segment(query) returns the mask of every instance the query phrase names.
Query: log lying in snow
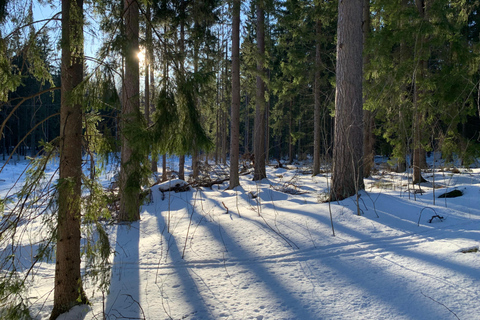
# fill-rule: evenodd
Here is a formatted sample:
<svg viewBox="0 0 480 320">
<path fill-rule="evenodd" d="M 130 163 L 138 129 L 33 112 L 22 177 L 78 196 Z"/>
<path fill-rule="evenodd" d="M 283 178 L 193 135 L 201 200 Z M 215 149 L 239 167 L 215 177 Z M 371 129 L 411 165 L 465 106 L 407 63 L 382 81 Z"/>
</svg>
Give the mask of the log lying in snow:
<svg viewBox="0 0 480 320">
<path fill-rule="evenodd" d="M 190 186 L 184 180 L 180 179 L 172 179 L 174 180 L 167 181 L 158 185 L 159 189 L 162 193 L 165 192 L 171 191 L 178 192 L 182 192 L 190 190 Z"/>
<path fill-rule="evenodd" d="M 193 182 L 191 185 L 194 187 L 206 187 L 212 189 L 213 185 L 222 184 L 230 179 L 229 177 L 227 178 L 216 180 L 211 180 L 207 179 Z"/>
<path fill-rule="evenodd" d="M 438 198 L 450 198 L 459 197 L 463 195 L 463 192 L 460 190 L 456 190 L 458 189 L 447 192 L 439 196 Z"/>
</svg>

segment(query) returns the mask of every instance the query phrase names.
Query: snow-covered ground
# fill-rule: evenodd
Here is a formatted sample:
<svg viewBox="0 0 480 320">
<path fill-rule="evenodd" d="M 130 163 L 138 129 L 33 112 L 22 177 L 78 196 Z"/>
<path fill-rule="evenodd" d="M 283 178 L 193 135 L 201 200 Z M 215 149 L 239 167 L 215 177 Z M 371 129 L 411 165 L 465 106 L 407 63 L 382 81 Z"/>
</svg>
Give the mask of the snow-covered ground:
<svg viewBox="0 0 480 320">
<path fill-rule="evenodd" d="M 106 319 L 397 319 L 480 319 L 480 252 L 474 248 L 480 248 L 480 169 L 461 169 L 460 174 L 449 171 L 423 174 L 428 180 L 441 188 L 433 189 L 431 182 L 421 186 L 422 192 L 407 185 L 406 174 L 383 173 L 366 180 L 366 191 L 362 191 L 359 202 L 360 216 L 354 197 L 330 204 L 320 202 L 328 190 L 328 182 L 324 174 L 314 177 L 303 172 L 304 168 L 280 169 L 267 167 L 268 178 L 256 184 L 251 175 L 241 176 L 241 187 L 226 191 L 228 183 L 184 192 L 161 192 L 158 185 L 152 188 L 152 201 L 141 208 L 141 220 L 131 225 L 113 225 L 108 228 L 116 255 L 112 257 L 111 291 L 103 296 L 98 291 L 90 300 L 93 306 L 76 308 L 63 319 L 102 319 L 104 314 Z M 39 319 L 47 319 L 52 308 L 54 263 L 42 263 L 30 291 L 33 303 L 32 314 Z M 0 174 L 0 193 L 4 193 L 22 170 L 22 164 L 6 166 Z M 462 197 L 439 199 L 438 195 L 456 188 L 464 193 Z M 334 237 L 329 215 L 333 217 Z"/>
</svg>

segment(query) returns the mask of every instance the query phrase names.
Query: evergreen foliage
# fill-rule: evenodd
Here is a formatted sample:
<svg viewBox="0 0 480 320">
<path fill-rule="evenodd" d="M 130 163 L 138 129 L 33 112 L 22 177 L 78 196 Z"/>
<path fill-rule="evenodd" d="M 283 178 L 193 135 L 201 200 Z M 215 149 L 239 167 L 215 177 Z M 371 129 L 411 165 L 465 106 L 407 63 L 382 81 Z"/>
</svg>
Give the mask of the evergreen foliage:
<svg viewBox="0 0 480 320">
<path fill-rule="evenodd" d="M 115 217 L 116 193 L 107 191 L 100 183 L 101 174 L 108 170 L 118 170 L 120 159 L 120 121 L 125 120 L 121 133 L 134 150 L 128 162 L 132 167 L 125 185 L 134 196 L 130 202 L 138 211 L 141 200 L 136 196 L 152 184 L 147 180 L 152 175 L 150 159 L 157 159 L 159 154 L 184 155 L 208 154 L 215 150 L 215 161 L 227 162 L 230 92 L 230 1 L 159 0 L 148 3 L 153 15 L 146 14 L 147 4 L 139 1 L 142 23 L 139 39 L 140 47 L 153 47 L 155 81 L 152 86 L 153 122 L 149 124 L 142 109 L 122 116 L 122 83 L 125 79 L 126 31 L 123 23 L 124 3 L 117 1 L 99 0 L 91 3 L 96 23 L 91 29 L 102 42 L 96 57 L 87 58 L 83 83 L 71 94 L 69 102 L 81 103 L 83 165 L 81 209 L 82 258 L 85 263 L 82 281 L 105 293 L 109 287 L 109 224 Z M 478 0 L 447 0 L 425 1 L 424 15 L 413 1 L 370 0 L 371 31 L 364 48 L 364 55 L 371 57 L 364 66 L 364 108 L 375 114 L 376 153 L 392 155 L 392 162 L 402 171 L 416 149 L 440 151 L 447 163 L 460 158 L 467 166 L 480 156 L 478 134 L 480 103 L 480 17 Z M 59 150 L 59 133 L 60 73 L 55 61 L 52 31 L 47 25 L 36 27 L 31 2 L 3 0 L 0 4 L 0 144 L 5 162 L 0 169 L 11 159 L 28 158 L 31 162 L 20 191 L 7 193 L 0 203 L 0 318 L 29 318 L 28 287 L 39 264 L 52 262 L 56 250 L 58 190 L 64 182 L 68 189 L 72 180 L 45 175 L 45 168 L 55 163 Z M 259 98 L 255 92 L 257 75 L 265 83 L 266 149 L 268 156 L 292 162 L 312 153 L 314 148 L 314 121 L 321 121 L 321 156 L 328 159 L 332 153 L 336 55 L 337 1 L 303 0 L 280 1 L 251 1 L 243 4 L 240 56 L 240 151 L 246 153 L 252 152 L 255 137 L 252 111 Z M 256 6 L 259 2 L 265 7 L 265 54 L 261 57 L 257 51 Z M 34 221 L 41 220 L 42 226 L 31 245 L 32 254 L 28 260 L 23 244 Z M 320 86 L 321 120 L 314 117 L 315 85 Z M 321 66 L 316 65 L 316 44 L 320 42 Z M 152 29 L 151 40 L 146 37 L 147 25 Z M 317 22 L 321 22 L 321 34 L 315 34 Z M 263 63 L 264 69 L 257 71 L 257 62 Z M 82 39 L 74 39 L 74 44 L 81 43 Z"/>
<path fill-rule="evenodd" d="M 375 112 L 379 120 L 378 131 L 393 147 L 393 156 L 403 162 L 413 147 L 414 113 L 413 86 L 420 92 L 417 107 L 425 115 L 423 127 L 433 128 L 431 132 L 424 132 L 421 143 L 427 150 L 433 148 L 440 149 L 444 157 L 449 159 L 453 153 L 467 156 L 465 139 L 458 130 L 460 123 L 464 123 L 469 115 L 475 114 L 475 104 L 472 93 L 477 91 L 472 77 L 478 72 L 477 61 L 477 44 L 468 41 L 467 31 L 468 18 L 472 9 L 456 1 L 436 1 L 428 10 L 428 21 L 422 20 L 413 4 L 378 0 L 372 2 L 372 22 L 374 31 L 365 51 L 375 57 L 365 68 L 367 77 L 366 90 L 368 99 L 365 107 Z M 420 61 L 427 61 L 426 74 L 414 82 L 415 77 Z M 427 41 L 422 47 L 419 42 L 419 36 L 426 37 Z"/>
</svg>

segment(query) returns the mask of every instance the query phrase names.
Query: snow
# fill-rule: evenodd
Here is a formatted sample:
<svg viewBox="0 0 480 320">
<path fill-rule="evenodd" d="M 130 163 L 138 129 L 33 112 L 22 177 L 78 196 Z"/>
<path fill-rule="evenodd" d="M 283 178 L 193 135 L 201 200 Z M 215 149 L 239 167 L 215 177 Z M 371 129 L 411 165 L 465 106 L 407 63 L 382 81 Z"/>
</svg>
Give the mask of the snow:
<svg viewBox="0 0 480 320">
<path fill-rule="evenodd" d="M 141 221 L 126 225 L 112 224 L 108 230 L 116 253 L 112 258 L 110 293 L 97 293 L 92 297 L 93 287 L 85 284 L 92 306 L 77 306 L 61 319 L 101 319 L 104 311 L 106 319 L 458 319 L 478 319 L 480 312 L 480 252 L 461 252 L 480 246 L 480 169 L 463 169 L 458 175 L 448 171 L 425 174 L 430 183 L 421 185 L 422 193 L 413 193 L 420 187 L 407 185 L 406 175 L 383 172 L 366 181 L 366 190 L 361 192 L 358 216 L 355 197 L 329 204 L 319 202 L 328 190 L 327 176 L 303 174 L 304 168 L 280 169 L 267 167 L 268 179 L 253 183 L 251 175 L 241 176 L 241 186 L 227 191 L 228 182 L 212 188 L 191 189 L 185 192 L 166 192 L 163 201 L 159 185 L 152 187 L 152 201 L 141 208 Z M 40 266 L 31 289 L 32 314 L 38 319 L 48 319 L 52 307 L 54 262 L 44 262 Z M 0 192 L 3 196 L 23 170 L 22 164 L 7 165 L 0 175 Z M 438 199 L 438 195 L 456 188 L 465 192 L 462 197 Z M 428 222 L 436 213 L 445 219 Z M 167 184 L 165 188 L 182 182 L 177 180 Z M 334 237 L 329 213 L 333 216 Z M 435 190 L 432 185 L 444 187 Z"/>
</svg>

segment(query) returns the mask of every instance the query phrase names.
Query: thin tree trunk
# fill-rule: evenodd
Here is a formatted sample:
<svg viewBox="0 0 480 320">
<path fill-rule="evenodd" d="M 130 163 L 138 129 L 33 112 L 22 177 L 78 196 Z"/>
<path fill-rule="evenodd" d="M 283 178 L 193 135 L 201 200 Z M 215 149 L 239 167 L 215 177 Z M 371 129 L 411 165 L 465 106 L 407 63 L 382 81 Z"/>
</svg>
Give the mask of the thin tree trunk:
<svg viewBox="0 0 480 320">
<path fill-rule="evenodd" d="M 374 164 L 375 150 L 374 151 L 375 141 L 374 129 L 375 123 L 375 117 L 373 113 L 369 110 L 363 110 L 364 133 L 363 134 L 363 158 L 363 177 L 369 177 L 373 168 Z M 366 40 L 370 33 L 371 22 L 370 19 L 370 0 L 363 0 L 363 45 L 365 46 Z M 363 57 L 363 66 L 368 65 L 370 61 L 370 57 L 366 53 Z M 367 98 L 366 95 L 363 98 L 365 103 Z"/>
<path fill-rule="evenodd" d="M 320 173 L 320 159 L 321 137 L 321 105 L 320 88 L 322 68 L 321 51 L 321 29 L 322 25 L 320 20 L 316 20 L 316 38 L 315 36 L 316 43 L 315 69 L 314 90 L 314 140 L 313 163 L 313 170 L 312 175 L 315 176 Z"/>
<path fill-rule="evenodd" d="M 185 76 L 185 23 L 185 19 L 181 18 L 182 19 L 180 25 L 180 49 L 181 61 L 180 65 L 182 74 L 182 77 Z M 185 170 L 184 165 L 185 167 L 185 154 L 184 156 L 183 154 L 179 156 L 179 178 L 183 180 L 185 180 L 185 173 L 184 175 Z M 185 5 L 186 5 L 184 0 L 182 0 L 181 3 L 181 13 L 182 17 L 186 14 L 185 13 Z"/>
<path fill-rule="evenodd" d="M 400 173 L 405 172 L 407 168 L 406 159 L 409 147 L 408 145 L 408 132 L 406 124 L 404 109 L 403 108 L 406 104 L 408 94 L 407 91 L 406 84 L 401 84 L 401 88 L 400 107 L 398 113 L 399 130 L 398 132 L 400 139 L 399 143 L 401 144 L 401 154 L 397 161 L 397 166 L 396 171 Z M 400 43 L 400 65 L 407 59 L 409 59 L 410 53 L 408 48 L 403 38 Z M 402 7 L 405 9 L 408 5 L 408 0 L 401 0 Z M 401 26 L 409 22 L 401 19 Z"/>
<path fill-rule="evenodd" d="M 249 127 L 250 129 L 249 106 L 249 99 L 248 94 L 246 94 L 245 101 L 246 106 L 245 109 L 245 140 L 244 153 L 247 154 L 248 154 L 250 150 L 250 145 L 249 147 L 250 141 L 249 137 L 250 131 Z M 480 84 L 479 86 L 479 98 L 480 96 Z M 479 100 L 480 102 L 480 97 Z M 480 111 L 480 106 L 479 109 Z"/>
<path fill-rule="evenodd" d="M 338 9 L 337 40 L 336 90 L 335 105 L 335 130 L 333 160 L 332 183 L 330 200 L 341 200 L 355 194 L 364 188 L 362 159 L 363 153 L 362 76 L 362 16 L 363 0 L 351 0 L 349 1 L 339 1 Z"/>
<path fill-rule="evenodd" d="M 167 159 L 166 154 L 163 154 L 162 157 L 162 181 L 167 181 Z"/>
<path fill-rule="evenodd" d="M 229 190 L 239 186 L 239 133 L 240 111 L 240 70 L 239 47 L 240 17 L 240 8 L 241 0 L 233 0 L 232 15 L 233 20 L 232 25 L 232 94 L 231 117 L 231 125 L 230 158 L 230 173 Z"/>
<path fill-rule="evenodd" d="M 427 181 L 421 176 L 422 160 L 422 156 L 425 157 L 425 155 L 422 144 L 422 129 L 424 121 L 424 117 L 423 113 L 420 109 L 420 91 L 419 84 L 423 79 L 427 66 L 427 62 L 422 59 L 418 63 L 418 67 L 415 76 L 414 81 L 414 131 L 413 135 L 414 139 L 413 144 L 414 144 L 413 161 L 413 183 L 415 184 Z M 425 0 L 416 0 L 417 9 L 422 19 L 426 19 L 426 15 Z M 425 38 L 423 34 L 420 34 L 419 39 L 419 48 L 423 49 L 425 45 Z"/>
<path fill-rule="evenodd" d="M 145 93 L 146 99 L 145 104 L 146 112 L 145 110 L 146 117 L 148 113 L 147 121 L 148 125 L 152 125 L 153 121 L 153 113 L 155 109 L 154 101 L 155 93 L 154 59 L 153 46 L 153 42 L 151 20 L 151 7 L 150 3 L 147 3 L 146 12 L 146 52 L 145 89 Z M 158 169 L 158 155 L 152 153 L 151 165 L 151 169 L 153 173 L 157 173 Z"/>
<path fill-rule="evenodd" d="M 82 285 L 80 268 L 81 260 L 80 246 L 81 234 L 80 228 L 81 212 L 82 138 L 82 104 L 71 102 L 79 99 L 72 99 L 73 95 L 81 96 L 81 92 L 74 92 L 83 80 L 83 0 L 63 0 L 62 5 L 62 77 L 60 123 L 60 159 L 58 211 L 54 296 L 54 304 L 50 319 L 55 319 L 61 314 L 69 310 L 75 305 L 87 303 L 87 301 Z"/>
<path fill-rule="evenodd" d="M 293 114 L 292 116 L 293 109 L 292 111 L 293 107 L 292 104 L 294 103 L 291 101 L 290 100 L 289 109 L 290 107 L 289 112 L 289 136 L 288 134 L 289 140 L 288 138 L 289 146 L 289 164 L 292 164 L 294 159 L 293 152 Z"/>
<path fill-rule="evenodd" d="M 254 147 L 255 163 L 253 180 L 256 181 L 266 178 L 265 155 L 265 104 L 266 106 L 265 97 L 265 86 L 262 77 L 264 73 L 265 45 L 264 28 L 264 14 L 263 1 L 259 1 L 257 4 L 257 50 L 258 54 L 257 63 L 256 92 L 256 108 L 254 130 Z"/>
</svg>

